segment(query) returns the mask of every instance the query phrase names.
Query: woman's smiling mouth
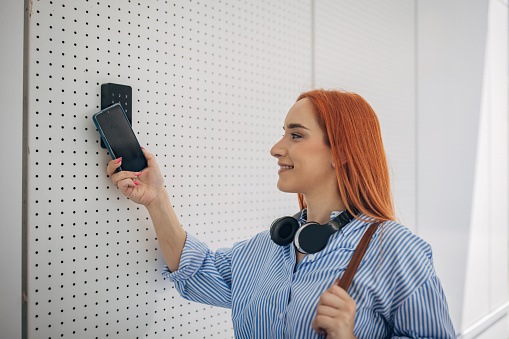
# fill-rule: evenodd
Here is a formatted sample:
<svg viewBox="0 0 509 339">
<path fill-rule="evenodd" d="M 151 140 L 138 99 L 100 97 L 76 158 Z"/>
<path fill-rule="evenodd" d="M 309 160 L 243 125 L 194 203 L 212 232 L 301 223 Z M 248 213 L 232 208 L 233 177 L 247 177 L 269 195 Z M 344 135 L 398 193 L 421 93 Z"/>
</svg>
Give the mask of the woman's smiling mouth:
<svg viewBox="0 0 509 339">
<path fill-rule="evenodd" d="M 278 174 L 283 172 L 286 171 L 290 170 L 294 168 L 294 166 L 292 166 L 284 164 L 279 164 L 280 170 L 279 168 Z"/>
</svg>

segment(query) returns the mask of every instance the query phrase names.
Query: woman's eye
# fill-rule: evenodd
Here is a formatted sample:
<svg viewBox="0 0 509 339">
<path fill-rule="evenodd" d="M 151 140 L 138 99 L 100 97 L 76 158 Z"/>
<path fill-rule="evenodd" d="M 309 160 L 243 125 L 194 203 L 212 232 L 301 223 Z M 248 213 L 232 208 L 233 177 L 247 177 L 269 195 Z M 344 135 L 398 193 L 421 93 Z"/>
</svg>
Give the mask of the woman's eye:
<svg viewBox="0 0 509 339">
<path fill-rule="evenodd" d="M 301 138 L 301 136 L 297 134 L 293 133 L 291 135 L 292 139 Z"/>
</svg>

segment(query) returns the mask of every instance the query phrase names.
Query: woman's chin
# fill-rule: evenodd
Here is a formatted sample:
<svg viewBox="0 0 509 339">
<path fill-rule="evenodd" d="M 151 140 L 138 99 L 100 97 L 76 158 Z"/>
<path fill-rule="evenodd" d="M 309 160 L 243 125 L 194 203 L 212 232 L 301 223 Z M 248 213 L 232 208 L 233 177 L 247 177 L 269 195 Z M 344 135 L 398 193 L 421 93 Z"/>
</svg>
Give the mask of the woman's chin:
<svg viewBox="0 0 509 339">
<path fill-rule="evenodd" d="M 287 193 L 300 193 L 293 186 L 286 183 L 281 182 L 281 180 L 279 180 L 277 184 L 277 188 L 282 192 Z"/>
</svg>

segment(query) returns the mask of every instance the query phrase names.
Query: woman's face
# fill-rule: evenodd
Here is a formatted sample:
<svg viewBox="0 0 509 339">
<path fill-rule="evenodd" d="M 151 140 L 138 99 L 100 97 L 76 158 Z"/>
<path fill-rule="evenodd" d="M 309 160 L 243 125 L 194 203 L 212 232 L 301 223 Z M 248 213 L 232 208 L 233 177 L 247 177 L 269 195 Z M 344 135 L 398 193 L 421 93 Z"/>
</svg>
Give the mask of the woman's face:
<svg viewBox="0 0 509 339">
<path fill-rule="evenodd" d="M 284 122 L 284 134 L 281 140 L 274 145 L 271 150 L 271 155 L 278 159 L 279 171 L 278 189 L 284 192 L 295 193 L 302 193 L 305 197 L 330 190 L 330 185 L 337 182 L 333 161 L 332 149 L 325 143 L 325 136 L 316 119 L 312 104 L 309 99 L 305 98 L 296 102 L 289 111 Z"/>
</svg>

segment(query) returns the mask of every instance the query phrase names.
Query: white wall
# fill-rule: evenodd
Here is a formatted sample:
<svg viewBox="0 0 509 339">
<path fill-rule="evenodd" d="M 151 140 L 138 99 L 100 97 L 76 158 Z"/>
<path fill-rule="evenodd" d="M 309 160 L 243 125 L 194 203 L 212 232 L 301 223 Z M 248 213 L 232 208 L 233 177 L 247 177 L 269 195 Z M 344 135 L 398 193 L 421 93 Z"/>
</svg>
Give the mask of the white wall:
<svg viewBox="0 0 509 339">
<path fill-rule="evenodd" d="M 0 269 L 1 275 L 0 302 L 0 338 L 21 338 L 21 317 L 22 251 L 22 196 L 23 114 L 23 22 L 24 12 L 23 1 L 9 0 L 2 2 L 2 8 L 0 12 L 0 40 L 1 52 L 0 73 L 2 77 L 0 84 L 1 119 L 0 128 L 0 155 L 3 175 L 0 180 L 2 191 L 0 195 Z"/>
<path fill-rule="evenodd" d="M 481 108 L 479 118 L 473 200 L 472 205 L 470 234 L 467 261 L 462 321 L 466 338 L 483 329 L 483 324 L 476 324 L 482 319 L 494 328 L 498 328 L 498 333 L 482 334 L 482 338 L 507 337 L 508 329 L 507 311 L 509 306 L 508 289 L 508 265 L 509 185 L 509 168 L 508 164 L 509 138 L 508 76 L 504 77 L 500 74 L 509 74 L 508 63 L 509 56 L 508 51 L 508 5 L 500 1 L 490 1 L 488 12 L 488 23 L 484 65 Z M 501 323 L 496 326 L 490 324 L 497 322 Z"/>
<path fill-rule="evenodd" d="M 483 70 L 487 27 L 487 1 L 418 1 L 418 120 L 418 201 L 419 211 L 418 222 L 421 235 L 433 245 L 436 268 L 442 280 L 456 329 L 461 325 L 460 321 L 463 304 L 463 296 L 472 202 L 474 170 L 482 89 Z"/>
<path fill-rule="evenodd" d="M 456 329 L 464 338 L 479 335 L 508 311 L 499 307 L 507 302 L 507 270 L 508 188 L 507 179 L 509 170 L 507 164 L 508 151 L 507 68 L 507 4 L 500 1 L 419 1 L 418 6 L 418 61 L 417 65 L 418 111 L 418 216 L 419 234 L 433 246 L 437 271 L 443 283 Z M 489 337 L 507 337 L 507 327 L 496 325 L 498 335 Z"/>
</svg>

